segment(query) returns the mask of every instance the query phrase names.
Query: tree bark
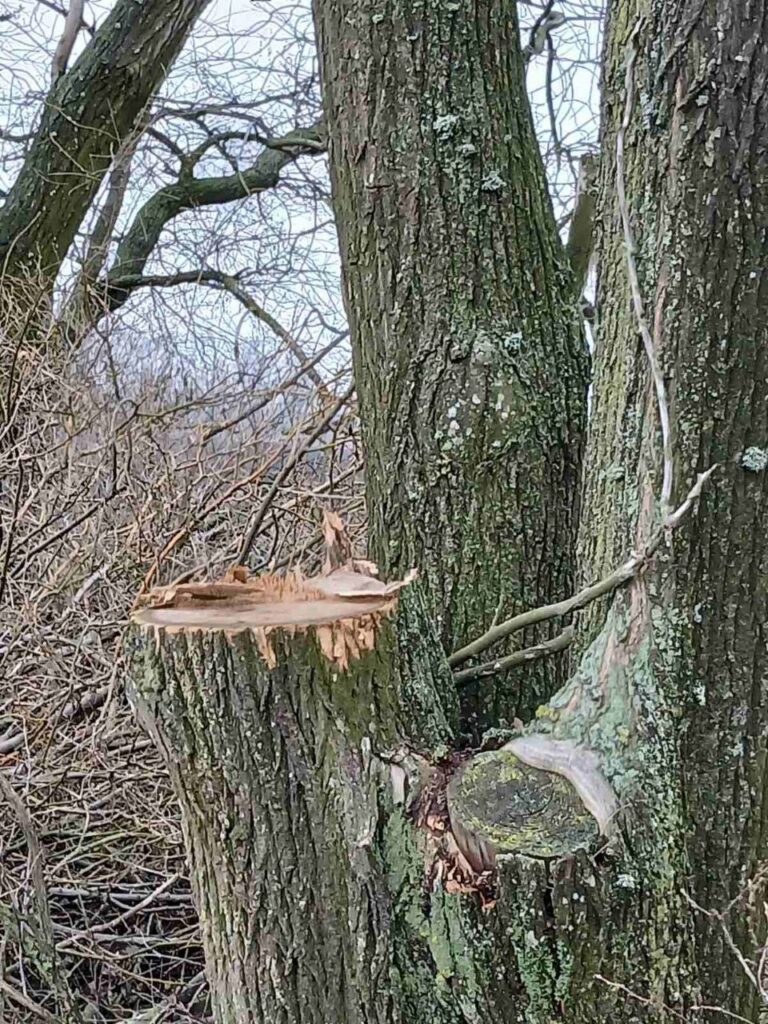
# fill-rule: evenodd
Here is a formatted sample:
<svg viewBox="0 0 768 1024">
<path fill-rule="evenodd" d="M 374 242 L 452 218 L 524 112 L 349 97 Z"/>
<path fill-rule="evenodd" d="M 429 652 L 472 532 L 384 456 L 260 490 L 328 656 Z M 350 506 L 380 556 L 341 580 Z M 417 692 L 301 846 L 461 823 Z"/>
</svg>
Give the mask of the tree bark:
<svg viewBox="0 0 768 1024">
<path fill-rule="evenodd" d="M 396 619 L 341 685 L 318 660 L 310 639 L 279 640 L 280 661 L 270 676 L 241 645 L 182 636 L 136 641 L 137 692 L 176 775 L 191 845 L 200 837 L 220 875 L 245 876 L 247 885 L 227 888 L 204 926 L 215 980 L 225 938 L 254 958 L 248 1020 L 523 1021 L 531 1024 L 699 1020 L 715 1010 L 758 1019 L 757 963 L 765 937 L 760 886 L 739 897 L 765 846 L 766 653 L 764 631 L 768 383 L 765 305 L 766 144 L 760 114 L 768 71 L 766 7 L 735 13 L 727 0 L 613 0 L 608 29 L 601 170 L 597 368 L 582 543 L 582 574 L 591 580 L 622 564 L 634 546 L 655 548 L 624 589 L 584 615 L 584 654 L 569 681 L 502 750 L 450 758 L 430 747 L 451 735 L 450 685 L 431 616 L 447 645 L 487 628 L 506 572 L 515 587 L 524 574 L 513 527 L 524 509 L 540 554 L 563 566 L 546 524 L 572 524 L 561 501 L 568 444 L 580 435 L 581 408 L 567 409 L 580 365 L 577 336 L 559 316 L 574 295 L 547 227 L 539 164 L 528 147 L 513 11 L 490 4 L 469 14 L 462 5 L 379 11 L 345 0 L 317 6 L 331 134 L 331 154 L 368 455 L 373 542 L 386 567 L 421 564 L 427 585 L 404 590 Z M 677 502 L 714 460 L 722 463 L 689 520 L 667 530 L 667 544 L 649 544 L 661 526 L 658 408 L 628 284 L 633 260 L 670 402 Z M 287 885 L 268 884 L 222 839 L 243 788 L 252 850 L 274 813 L 296 868 Z M 474 872 L 461 875 L 428 833 L 438 776 L 447 784 L 448 824 Z M 409 751 L 411 799 L 392 786 L 392 748 Z M 617 138 L 623 119 L 627 210 L 617 206 Z M 483 872 L 495 856 L 497 902 L 481 912 Z M 284 751 L 280 780 L 263 777 L 261 749 Z M 194 871 L 202 908 L 207 906 L 210 869 L 201 860 Z M 347 823 L 366 821 L 373 839 L 359 871 L 359 831 Z M 304 877 L 326 884 L 321 901 L 302 902 Z M 290 1001 L 279 1004 L 269 967 L 280 984 L 291 977 Z M 304 927 L 307 978 L 293 945 Z M 332 951 L 317 985 L 318 942 Z M 219 1020 L 235 1019 L 222 982 Z M 328 831 L 331 857 L 321 852 L 315 822 Z M 265 959 L 269 935 L 281 934 L 274 962 Z M 252 923 L 262 907 L 272 915 L 264 931 Z M 208 768 L 197 774 L 191 752 L 201 750 Z M 281 879 L 279 850 L 264 865 Z M 522 325 L 519 352 L 503 344 Z M 531 500 L 534 478 L 550 509 Z M 503 178 L 501 154 L 521 173 Z M 527 338 L 548 338 L 552 348 L 527 347 Z M 524 303 L 529 272 L 539 291 Z M 552 334 L 538 303 L 545 295 Z M 497 694 L 495 708 L 515 706 Z"/>
<path fill-rule="evenodd" d="M 557 235 L 527 101 L 515 3 L 507 0 L 439 5 L 397 2 L 380 9 L 366 0 L 316 0 L 315 9 L 328 130 L 332 185 L 365 446 L 371 553 L 387 576 L 418 564 L 444 646 L 449 652 L 485 630 L 494 618 L 560 597 L 571 589 L 586 392 L 586 354 L 568 269 Z M 473 731 L 531 711 L 563 681 L 564 658 L 531 666 L 522 688 L 519 677 L 509 674 L 468 689 L 463 725 Z"/>
<path fill-rule="evenodd" d="M 763 113 L 768 79 L 768 8 L 762 3 L 612 0 L 605 55 L 596 376 L 581 543 L 583 576 L 596 579 L 637 543 L 637 520 L 659 520 L 659 508 L 650 496 L 661 486 L 659 418 L 627 284 L 626 241 L 616 197 L 616 136 L 625 111 L 627 54 L 634 55 L 633 106 L 625 140 L 626 185 L 640 286 L 669 396 L 677 501 L 701 472 L 718 462 L 694 515 L 677 530 L 659 554 L 648 582 L 654 666 L 643 702 L 644 729 L 656 741 L 655 790 L 666 794 L 663 802 L 646 806 L 646 844 L 657 849 L 625 904 L 636 913 L 625 925 L 619 949 L 641 944 L 643 958 L 630 969 L 616 954 L 599 965 L 602 974 L 671 1009 L 665 1014 L 634 1000 L 637 1018 L 669 1019 L 701 1002 L 756 1020 L 762 1000 L 728 944 L 722 921 L 693 909 L 679 893 L 685 890 L 704 910 L 722 912 L 735 901 L 723 924 L 753 967 L 766 932 L 759 885 L 747 886 L 758 875 L 768 833 L 766 809 L 766 737 L 768 733 L 768 661 L 765 636 L 768 511 L 768 280 L 766 273 L 768 206 L 768 125 Z M 613 1019 L 622 1011 L 608 1000 L 603 1011 Z M 638 813 L 644 800 L 636 793 L 632 805 Z M 598 629 L 597 610 L 588 623 Z"/>
<path fill-rule="evenodd" d="M 0 267 L 9 282 L 33 273 L 53 280 L 115 154 L 158 87 L 208 0 L 119 0 L 72 68 L 57 78 L 47 98 L 41 122 L 23 166 L 0 211 Z"/>
<path fill-rule="evenodd" d="M 540 986 L 541 999 L 530 1021 L 672 1021 L 719 1013 L 756 1021 L 765 1008 L 760 963 L 765 938 L 763 850 L 766 842 L 765 785 L 768 668 L 765 648 L 768 390 L 765 315 L 766 131 L 759 116 L 768 76 L 765 5 L 738 12 L 724 0 L 711 4 L 616 0 L 609 6 L 602 136 L 596 372 L 581 537 L 583 580 L 602 577 L 648 543 L 662 522 L 663 443 L 657 395 L 640 335 L 638 313 L 630 284 L 630 262 L 637 267 L 640 299 L 664 382 L 671 422 L 675 473 L 671 507 L 682 501 L 698 475 L 719 464 L 688 519 L 682 518 L 645 570 L 610 600 L 592 606 L 580 623 L 591 641 L 568 685 L 543 708 L 523 739 L 572 743 L 599 755 L 599 769 L 618 797 L 617 833 L 601 856 L 552 859 L 549 880 L 550 928 L 539 947 L 554 965 L 554 984 Z M 459 809 L 470 803 L 472 829 L 522 850 L 520 836 L 493 833 L 494 815 L 473 796 L 471 775 Z M 558 839 L 577 822 L 574 816 L 557 830 Z M 621 210 L 620 184 L 626 185 L 627 207 Z"/>
<path fill-rule="evenodd" d="M 438 857 L 439 832 L 423 825 L 441 812 L 419 807 L 445 774 L 414 752 L 413 743 L 444 757 L 451 732 L 438 694 L 444 662 L 429 663 L 438 646 L 415 587 L 401 592 L 409 623 L 422 618 L 422 640 L 414 636 L 403 661 L 391 622 L 321 616 L 323 625 L 249 630 L 249 612 L 239 598 L 228 612 L 220 584 L 195 596 L 192 610 L 165 588 L 151 597 L 129 639 L 132 702 L 167 762 L 180 803 L 217 1024 L 328 1024 L 486 1021 L 503 1024 L 525 998 L 525 989 L 507 965 L 512 940 L 524 948 L 526 929 L 542 928 L 543 911 L 514 888 L 489 923 L 475 896 L 465 900 L 444 890 L 439 870 L 456 872 L 456 858 Z M 347 666 L 339 665 L 340 639 L 376 628 L 375 643 Z"/>
<path fill-rule="evenodd" d="M 386 892 L 385 866 L 377 855 L 376 835 L 381 827 L 394 827 L 389 766 L 370 752 L 397 747 L 390 689 L 376 686 L 377 658 L 369 657 L 342 676 L 311 641 L 301 637 L 275 640 L 278 667 L 270 672 L 250 637 L 198 633 L 164 642 L 159 651 L 146 643 L 144 670 L 136 674 L 144 708 L 143 721 L 155 723 L 153 732 L 167 758 L 180 802 L 206 953 L 207 974 L 219 1024 L 250 1022 L 388 1020 L 388 963 L 386 935 L 391 907 L 381 896 Z"/>
</svg>

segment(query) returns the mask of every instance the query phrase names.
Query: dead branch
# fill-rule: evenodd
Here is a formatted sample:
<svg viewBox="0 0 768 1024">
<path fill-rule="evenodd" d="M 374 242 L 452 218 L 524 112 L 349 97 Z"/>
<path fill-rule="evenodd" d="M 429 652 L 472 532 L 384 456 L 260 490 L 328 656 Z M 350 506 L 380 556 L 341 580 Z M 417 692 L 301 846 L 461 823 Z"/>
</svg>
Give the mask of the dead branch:
<svg viewBox="0 0 768 1024">
<path fill-rule="evenodd" d="M 566 649 L 575 639 L 575 628 L 570 626 L 553 638 L 503 657 L 496 660 L 454 673 L 454 680 L 458 686 L 465 686 L 479 679 L 495 675 L 513 668 L 519 667 L 535 660 Z"/>
<path fill-rule="evenodd" d="M 82 23 L 85 4 L 85 0 L 70 0 L 70 5 L 65 17 L 64 27 L 53 58 L 51 76 L 51 84 L 55 84 L 59 77 L 65 72 Z"/>
<path fill-rule="evenodd" d="M 714 465 L 700 475 L 683 502 L 663 523 L 656 531 L 643 551 L 631 557 L 621 566 L 597 582 L 562 601 L 528 610 L 492 627 L 475 640 L 450 655 L 447 662 L 454 668 L 511 634 L 554 618 L 559 618 L 581 609 L 598 599 L 611 593 L 631 580 L 645 567 L 664 540 L 669 530 L 678 526 L 693 503 L 699 496 L 705 483 L 718 466 Z"/>
</svg>

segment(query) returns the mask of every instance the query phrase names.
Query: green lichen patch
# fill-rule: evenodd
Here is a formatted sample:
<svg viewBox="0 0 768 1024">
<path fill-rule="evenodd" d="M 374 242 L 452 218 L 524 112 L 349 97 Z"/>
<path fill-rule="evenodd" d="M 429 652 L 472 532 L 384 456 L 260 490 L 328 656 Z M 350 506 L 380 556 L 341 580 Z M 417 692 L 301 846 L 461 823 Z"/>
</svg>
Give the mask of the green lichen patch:
<svg viewBox="0 0 768 1024">
<path fill-rule="evenodd" d="M 477 755 L 458 772 L 448 787 L 448 804 L 452 825 L 460 842 L 463 833 L 473 834 L 492 847 L 497 855 L 516 852 L 535 857 L 557 857 L 594 845 L 597 839 L 597 824 L 584 807 L 570 783 L 562 777 L 527 766 L 509 751 L 500 750 Z"/>
</svg>

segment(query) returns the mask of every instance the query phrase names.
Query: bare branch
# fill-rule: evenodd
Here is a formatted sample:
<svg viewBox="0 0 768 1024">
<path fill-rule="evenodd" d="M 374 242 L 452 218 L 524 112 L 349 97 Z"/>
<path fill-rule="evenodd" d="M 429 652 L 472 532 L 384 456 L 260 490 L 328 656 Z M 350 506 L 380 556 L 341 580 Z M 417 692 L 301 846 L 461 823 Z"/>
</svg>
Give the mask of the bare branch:
<svg viewBox="0 0 768 1024">
<path fill-rule="evenodd" d="M 327 387 L 322 377 L 315 369 L 310 358 L 299 341 L 279 323 L 280 322 L 254 300 L 235 277 L 225 274 L 218 274 L 218 283 L 233 296 L 254 316 L 270 328 L 277 337 L 281 340 L 302 366 L 307 365 L 307 377 L 328 397 Z M 210 278 L 200 283 L 213 283 Z"/>
<path fill-rule="evenodd" d="M 328 427 L 339 410 L 348 400 L 354 392 L 354 385 L 351 385 L 345 393 L 335 402 L 316 428 L 296 450 L 280 471 L 264 499 L 253 520 L 244 538 L 236 560 L 238 564 L 244 563 L 257 536 L 262 523 L 278 490 L 293 470 L 296 464 L 311 446 L 322 434 Z"/>
<path fill-rule="evenodd" d="M 533 56 L 540 55 L 543 51 L 550 31 L 564 24 L 566 18 L 562 13 L 553 11 L 555 0 L 548 0 L 542 12 L 531 28 L 528 43 L 523 52 L 524 61 L 529 61 Z"/>
<path fill-rule="evenodd" d="M 596 583 L 589 586 L 563 601 L 528 610 L 491 628 L 478 638 L 452 654 L 448 659 L 449 666 L 455 667 L 513 633 L 553 618 L 562 617 L 582 608 L 601 597 L 611 593 L 634 578 L 647 563 L 663 541 L 668 530 L 679 525 L 687 511 L 700 494 L 705 483 L 718 466 L 714 465 L 699 476 L 683 502 L 674 513 L 665 519 L 642 552 L 631 557 L 621 566 Z"/>
<path fill-rule="evenodd" d="M 64 27 L 55 52 L 52 64 L 51 84 L 54 85 L 60 76 L 65 72 L 81 26 L 84 12 L 85 0 L 70 0 L 70 6 L 65 18 Z"/>
<path fill-rule="evenodd" d="M 0 976 L 0 992 L 2 992 L 19 1005 L 23 1007 L 36 1018 L 43 1021 L 47 1024 L 59 1024 L 60 1019 L 46 1010 L 23 993 L 18 991 Z"/>
<path fill-rule="evenodd" d="M 89 237 L 81 269 L 71 291 L 71 296 L 61 314 L 61 320 L 69 337 L 74 324 L 76 331 L 84 332 L 91 325 L 89 321 L 89 294 L 104 266 L 112 236 L 121 211 L 128 186 L 133 158 L 146 126 L 146 116 L 140 118 L 137 126 L 124 142 L 115 158 L 109 179 L 106 195 L 97 219 Z"/>
<path fill-rule="evenodd" d="M 631 121 L 634 97 L 634 66 L 636 58 L 635 42 L 642 23 L 639 18 L 630 38 L 627 57 L 625 81 L 626 98 L 623 119 L 616 138 L 616 188 L 624 235 L 628 278 L 637 327 L 642 338 L 656 394 L 662 438 L 663 460 L 663 477 L 660 506 L 663 516 L 668 516 L 673 486 L 673 455 L 669 409 L 664 381 L 658 361 L 656 347 L 645 317 L 644 307 L 635 258 L 636 248 L 625 190 L 625 135 Z"/>
<path fill-rule="evenodd" d="M 142 206 L 118 248 L 116 262 L 103 282 L 105 309 L 113 312 L 125 303 L 137 279 L 141 282 L 143 270 L 166 225 L 182 212 L 199 207 L 226 204 L 275 187 L 284 168 L 302 155 L 319 153 L 323 150 L 321 124 L 297 130 L 280 138 L 271 140 L 249 168 L 226 176 L 198 178 L 182 174 L 178 181 L 161 189 Z"/>
<path fill-rule="evenodd" d="M 304 373 L 327 396 L 327 387 L 322 377 L 314 368 L 319 361 L 332 350 L 347 336 L 348 332 L 342 332 L 316 356 L 310 357 L 296 338 L 286 329 L 246 291 L 236 276 L 213 270 L 201 269 L 197 271 L 185 271 L 169 275 L 150 275 L 122 279 L 112 282 L 113 287 L 134 290 L 143 287 L 170 287 L 188 284 L 198 284 L 222 288 L 231 294 L 254 316 L 268 326 L 300 363 L 301 368 L 297 377 L 290 380 L 291 385 Z M 259 403 L 235 419 L 227 422 L 226 427 L 233 425 L 262 407 Z M 223 428 L 208 430 L 204 436 L 207 441 Z"/>
<path fill-rule="evenodd" d="M 569 626 L 555 637 L 533 646 L 521 650 L 496 660 L 455 673 L 454 680 L 458 686 L 464 686 L 479 679 L 497 675 L 512 668 L 516 668 L 538 659 L 566 649 L 575 640 L 575 631 L 573 627 Z"/>
</svg>

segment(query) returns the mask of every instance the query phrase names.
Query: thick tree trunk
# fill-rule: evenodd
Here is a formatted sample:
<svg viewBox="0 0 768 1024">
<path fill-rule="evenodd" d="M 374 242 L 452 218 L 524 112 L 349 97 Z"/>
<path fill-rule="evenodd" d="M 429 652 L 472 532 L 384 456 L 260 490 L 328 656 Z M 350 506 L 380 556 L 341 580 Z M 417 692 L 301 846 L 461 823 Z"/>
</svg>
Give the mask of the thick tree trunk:
<svg viewBox="0 0 768 1024">
<path fill-rule="evenodd" d="M 768 137 L 760 116 L 768 74 L 765 5 L 736 12 L 730 3 L 615 1 L 611 4 L 606 49 L 596 371 L 585 506 L 581 530 L 584 580 L 598 579 L 656 536 L 665 513 L 656 499 L 663 489 L 663 445 L 658 399 L 641 337 L 627 254 L 638 271 L 638 290 L 668 397 L 675 476 L 671 507 L 682 501 L 700 473 L 720 462 L 693 514 L 667 535 L 647 570 L 609 603 L 593 606 L 582 623 L 595 637 L 569 684 L 540 711 L 535 728 L 552 764 L 562 742 L 579 744 L 567 771 L 593 772 L 583 746 L 599 754 L 600 775 L 586 780 L 597 795 L 606 780 L 619 798 L 618 831 L 602 859 L 553 860 L 550 878 L 551 927 L 540 946 L 551 953 L 555 979 L 528 1020 L 582 1022 L 698 1019 L 717 1010 L 754 1021 L 765 1008 L 760 962 L 766 931 L 762 861 L 766 838 L 765 789 L 768 669 L 765 647 L 768 395 L 765 265 L 766 253 Z M 471 776 L 459 805 L 472 804 L 472 828 L 521 849 L 519 837 L 493 834 L 494 818 L 473 796 Z M 620 182 L 629 198 L 622 210 Z"/>
<path fill-rule="evenodd" d="M 31 274 L 54 278 L 113 158 L 163 79 L 208 0 L 119 0 L 77 62 L 53 84 L 38 131 L 23 166 L 0 211 L 0 267 L 8 283 Z"/>
<path fill-rule="evenodd" d="M 261 606 L 246 603 L 249 589 L 261 593 L 262 582 L 197 589 L 193 599 L 160 589 L 136 615 L 139 625 L 130 638 L 132 700 L 168 765 L 180 802 L 217 1024 L 343 1024 L 483 1021 L 504 1024 L 526 1003 L 525 989 L 509 966 L 515 946 L 525 954 L 529 935 L 545 928 L 542 901 L 515 885 L 490 919 L 479 907 L 477 893 L 463 898 L 443 888 L 447 879 L 491 895 L 492 879 L 461 866 L 454 846 L 445 846 L 445 769 L 435 771 L 411 746 L 445 751 L 450 732 L 435 685 L 446 665 L 428 661 L 438 647 L 428 620 L 423 618 L 424 642 L 414 636 L 408 663 L 401 667 L 391 624 L 376 618 L 370 607 L 338 609 L 311 619 L 306 601 L 290 608 L 302 627 L 273 625 L 267 635 L 252 619 Z M 418 621 L 418 590 L 407 587 L 398 600 L 410 602 L 408 621 Z M 351 637 L 362 655 L 344 666 Z"/>
<path fill-rule="evenodd" d="M 380 8 L 366 0 L 316 0 L 315 7 L 329 139 L 331 171 L 366 455 L 372 555 L 388 575 L 418 564 L 444 645 L 449 652 L 484 631 L 494 619 L 561 596 L 571 590 L 586 390 L 586 356 L 569 272 L 556 231 L 529 112 L 514 0 L 436 4 L 395 2 Z M 470 693 L 464 723 L 474 729 L 532 711 L 562 680 L 563 658 L 530 667 L 523 686 L 515 675 L 485 681 Z"/>
<path fill-rule="evenodd" d="M 766 654 L 765 650 L 766 418 L 765 256 L 766 150 L 759 114 L 768 70 L 764 5 L 737 16 L 726 2 L 614 0 L 608 38 L 602 169 L 598 367 L 582 547 L 584 576 L 597 577 L 654 537 L 655 560 L 605 607 L 583 616 L 595 637 L 569 682 L 503 750 L 444 762 L 416 757 L 450 733 L 450 686 L 430 617 L 437 606 L 444 642 L 489 625 L 492 601 L 480 592 L 501 564 L 516 587 L 522 571 L 513 525 L 528 508 L 540 554 L 557 560 L 538 505 L 526 499 L 534 476 L 554 509 L 566 466 L 568 391 L 538 348 L 504 357 L 492 324 L 537 334 L 518 284 L 533 265 L 553 318 L 552 350 L 579 366 L 576 335 L 560 329 L 555 242 L 535 217 L 538 165 L 524 144 L 528 122 L 509 115 L 502 90 L 521 81 L 511 23 L 493 4 L 470 16 L 461 4 L 419 14 L 390 7 L 379 13 L 346 1 L 317 7 L 331 120 L 333 163 L 368 452 L 373 538 L 387 567 L 422 563 L 428 586 L 405 589 L 394 625 L 347 675 L 335 678 L 307 638 L 277 640 L 278 667 L 266 671 L 246 640 L 169 636 L 153 644 L 135 637 L 136 694 L 177 779 L 194 866 L 220 1020 L 264 1021 L 525 1021 L 529 1024 L 699 1020 L 715 1006 L 755 1021 L 760 1003 L 748 974 L 764 934 L 758 888 L 720 919 L 692 910 L 688 898 L 719 912 L 754 874 L 765 839 Z M 678 501 L 713 460 L 722 464 L 694 514 L 660 543 L 658 408 L 629 295 L 626 232 L 617 204 L 615 147 L 628 96 L 626 178 L 640 284 L 670 398 Z M 475 871 L 438 849 L 426 825 L 446 824 L 439 783 L 451 775 L 446 796 L 455 835 Z M 491 177 L 499 151 L 526 164 L 518 180 L 534 219 L 522 217 L 523 199 Z M 481 899 L 495 848 L 499 900 L 481 913 Z M 491 139 L 488 110 L 521 147 L 516 156 Z M 515 480 L 511 519 L 500 518 L 494 490 Z M 228 837 L 242 805 L 247 836 L 243 848 Z M 256 862 L 273 817 L 282 840 Z M 458 423 L 449 457 L 444 446 L 443 421 Z M 480 153 L 483 168 L 459 173 L 460 161 Z M 531 435 L 522 395 L 542 418 Z M 592 857 L 598 824 L 611 842 Z M 497 253 L 519 254 L 518 277 Z M 269 776 L 264 750 L 274 755 L 281 778 Z M 540 399 L 526 390 L 530 381 L 551 390 Z M 540 227 L 538 257 L 530 245 L 532 224 Z M 744 950 L 744 965 L 731 953 L 729 938 Z M 438 764 L 424 783 L 417 767 Z M 401 799 L 404 767 L 412 796 Z M 282 874 L 281 847 L 293 874 Z"/>
<path fill-rule="evenodd" d="M 167 757 L 179 799 L 206 951 L 206 966 L 218 1022 L 232 1024 L 250 1021 L 388 1021 L 388 932 L 391 908 L 386 898 L 386 867 L 378 855 L 377 833 L 381 827 L 395 828 L 390 767 L 370 751 L 395 750 L 398 742 L 390 690 L 376 685 L 379 660 L 369 656 L 344 675 L 320 653 L 312 638 L 274 638 L 277 667 L 270 671 L 251 636 L 196 633 L 166 640 L 158 650 L 147 644 L 143 669 L 135 674 L 147 722 Z"/>
<path fill-rule="evenodd" d="M 759 886 L 747 891 L 765 857 L 768 706 L 767 606 L 768 462 L 768 122 L 764 116 L 768 78 L 768 9 L 764 3 L 612 0 L 606 47 L 596 374 L 582 541 L 584 578 L 598 577 L 636 544 L 638 519 L 660 516 L 649 495 L 661 487 L 661 443 L 656 403 L 628 288 L 625 234 L 616 197 L 616 137 L 625 111 L 627 54 L 634 55 L 631 116 L 625 139 L 626 185 L 640 287 L 669 397 L 676 486 L 673 502 L 681 500 L 698 473 L 719 462 L 696 511 L 658 555 L 649 584 L 654 667 L 643 700 L 644 729 L 654 741 L 658 759 L 646 774 L 667 797 L 655 806 L 638 792 L 631 807 L 646 821 L 644 838 L 650 857 L 624 901 L 631 915 L 622 926 L 621 943 L 598 964 L 600 972 L 643 996 L 683 1014 L 699 1001 L 756 1020 L 761 1001 L 729 945 L 725 928 L 753 967 L 766 933 Z M 707 911 L 722 911 L 736 899 L 723 922 L 689 907 L 682 890 Z M 661 1011 L 634 1001 L 637 1018 L 666 1019 Z M 641 954 L 622 964 L 622 950 L 634 947 Z M 602 1011 L 615 1020 L 619 1009 L 609 1001 Z"/>
</svg>

